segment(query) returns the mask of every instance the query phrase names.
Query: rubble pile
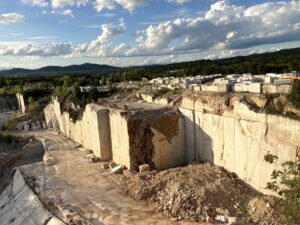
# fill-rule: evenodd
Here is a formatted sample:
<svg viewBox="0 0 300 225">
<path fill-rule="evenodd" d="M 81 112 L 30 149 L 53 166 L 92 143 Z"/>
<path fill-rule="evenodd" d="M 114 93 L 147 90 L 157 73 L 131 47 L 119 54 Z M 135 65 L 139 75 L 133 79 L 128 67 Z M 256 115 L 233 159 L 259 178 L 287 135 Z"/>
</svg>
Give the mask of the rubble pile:
<svg viewBox="0 0 300 225">
<path fill-rule="evenodd" d="M 233 174 L 220 167 L 209 164 L 198 164 L 180 168 L 171 169 L 160 172 L 156 171 L 136 173 L 128 172 L 123 173 L 127 179 L 127 191 L 135 200 L 143 200 L 156 203 L 158 210 L 173 220 L 187 220 L 199 222 L 217 222 L 233 224 L 243 220 L 247 213 L 248 203 L 259 194 L 251 189 Z M 274 217 L 272 214 L 270 217 Z M 276 217 L 274 220 L 277 221 Z"/>
</svg>

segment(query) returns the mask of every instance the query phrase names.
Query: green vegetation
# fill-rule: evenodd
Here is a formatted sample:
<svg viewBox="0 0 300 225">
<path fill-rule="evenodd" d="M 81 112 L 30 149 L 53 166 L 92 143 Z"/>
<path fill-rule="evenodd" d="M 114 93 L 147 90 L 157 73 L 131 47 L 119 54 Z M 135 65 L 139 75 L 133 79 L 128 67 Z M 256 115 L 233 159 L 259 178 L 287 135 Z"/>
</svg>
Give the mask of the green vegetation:
<svg viewBox="0 0 300 225">
<path fill-rule="evenodd" d="M 3 131 L 5 132 L 0 132 L 0 143 L 4 143 L 7 145 L 13 144 L 12 143 L 14 139 L 12 135 L 7 131 Z"/>
<path fill-rule="evenodd" d="M 283 209 L 283 213 L 289 225 L 298 225 L 300 221 L 300 161 L 295 162 L 289 161 L 282 164 L 282 169 L 278 170 L 274 170 L 271 177 L 272 181 L 267 184 L 267 189 L 275 192 L 283 199 L 280 199 Z M 275 163 L 278 159 L 278 157 L 270 154 L 267 154 L 264 158 L 266 162 L 271 164 Z"/>
<path fill-rule="evenodd" d="M 177 77 L 184 76 L 191 76 L 200 74 L 204 75 L 209 74 L 222 74 L 243 73 L 262 74 L 274 72 L 275 73 L 281 73 L 290 72 L 294 70 L 300 70 L 300 48 L 294 48 L 271 53 L 258 54 L 247 56 L 242 56 L 225 59 L 215 60 L 201 60 L 163 65 L 142 66 L 138 67 L 118 68 L 114 70 L 100 70 L 97 73 L 96 70 L 89 71 L 87 66 L 85 70 L 81 69 L 76 72 L 75 67 L 71 70 L 64 73 L 59 73 L 55 76 L 48 76 L 47 71 L 45 71 L 44 76 L 34 74 L 33 72 L 30 78 L 30 73 L 26 73 L 27 77 L 22 76 L 12 78 L 0 77 L 0 93 L 10 90 L 17 91 L 17 86 L 23 87 L 23 90 L 32 89 L 48 89 L 52 90 L 56 87 L 62 87 L 66 76 L 70 82 L 69 86 L 78 81 L 80 86 L 91 85 L 99 86 L 99 81 L 104 84 L 108 78 L 114 83 L 123 81 L 136 80 L 142 80 L 143 77 L 150 79 L 157 77 L 173 76 Z M 67 73 L 69 75 L 62 76 Z M 5 87 L 8 89 L 3 89 Z"/>
<path fill-rule="evenodd" d="M 15 124 L 17 120 L 16 118 L 16 114 L 14 112 L 6 121 L 3 126 L 2 129 L 4 131 L 6 131 L 12 128 L 13 128 L 13 127 Z"/>
<path fill-rule="evenodd" d="M 264 74 L 273 72 L 276 73 L 281 73 L 290 72 L 294 70 L 300 70 L 300 47 L 295 49 L 291 49 L 270 53 L 259 54 L 247 56 L 241 56 L 232 58 L 216 60 L 200 60 L 189 62 L 176 63 L 167 65 L 160 65 L 140 67 L 131 68 L 126 73 L 126 80 L 139 80 L 143 77 L 150 79 L 157 77 L 173 76 L 177 77 L 184 76 L 192 76 L 200 74 L 204 75 L 207 74 L 226 74 L 241 73 Z M 116 73 L 116 79 L 122 79 L 124 72 Z"/>
<path fill-rule="evenodd" d="M 158 98 L 163 96 L 167 97 L 171 97 L 170 96 L 179 94 L 181 91 L 181 89 L 176 89 L 172 90 L 164 88 L 161 89 L 157 90 L 156 90 L 152 93 L 154 98 Z"/>
<path fill-rule="evenodd" d="M 40 113 L 38 112 L 43 109 L 40 108 L 40 106 L 39 102 L 34 100 L 33 97 L 29 97 L 28 102 L 28 112 L 30 115 L 34 115 L 38 113 Z"/>
<path fill-rule="evenodd" d="M 300 81 L 295 81 L 294 86 L 293 84 L 292 90 L 289 96 L 288 97 L 289 99 L 296 108 L 300 109 Z"/>
</svg>

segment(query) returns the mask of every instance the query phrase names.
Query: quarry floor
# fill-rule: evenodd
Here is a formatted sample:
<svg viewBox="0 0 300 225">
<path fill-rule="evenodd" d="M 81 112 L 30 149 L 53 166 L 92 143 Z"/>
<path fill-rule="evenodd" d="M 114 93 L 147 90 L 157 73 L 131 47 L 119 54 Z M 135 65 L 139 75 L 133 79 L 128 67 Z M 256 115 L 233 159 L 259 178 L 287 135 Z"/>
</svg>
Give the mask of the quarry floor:
<svg viewBox="0 0 300 225">
<path fill-rule="evenodd" d="M 98 224 L 113 225 L 117 224 L 130 225 L 164 225 L 179 224 L 186 225 L 197 224 L 192 222 L 177 221 L 173 221 L 159 213 L 154 204 L 134 200 L 125 193 L 121 175 L 112 176 L 109 170 L 105 170 L 101 168 L 101 163 L 89 163 L 86 157 L 86 154 L 78 150 L 75 143 L 65 137 L 56 134 L 55 132 L 40 132 L 35 134 L 37 137 L 47 139 L 48 150 L 53 153 L 56 159 L 56 163 L 51 166 L 44 166 L 42 162 L 21 167 L 21 171 L 28 177 L 27 179 L 32 181 L 31 185 L 44 203 L 53 214 L 64 221 L 68 223 L 72 220 L 80 220 L 85 224 Z"/>
<path fill-rule="evenodd" d="M 79 150 L 78 145 L 68 138 L 51 131 L 41 131 L 29 134 L 46 140 L 48 151 L 55 157 L 55 164 L 46 167 L 43 162 L 39 162 L 20 167 L 28 183 L 51 213 L 67 224 L 119 225 L 191 225 L 198 224 L 202 225 L 217 224 L 213 219 L 216 209 L 230 212 L 230 216 L 242 219 L 241 205 L 252 198 L 251 218 L 258 223 L 245 223 L 262 225 L 264 224 L 283 225 L 282 220 L 273 213 L 278 210 L 269 207 L 270 203 L 262 198 L 256 198 L 257 194 L 243 184 L 229 173 L 221 168 L 206 164 L 191 165 L 186 167 L 172 169 L 160 172 L 140 173 L 132 173 L 128 171 L 121 174 L 112 175 L 109 169 L 102 169 L 102 163 L 92 163 L 87 160 L 86 153 Z M 201 222 L 197 219 L 192 222 L 196 215 L 205 215 L 204 210 L 214 210 L 208 224 Z M 195 210 L 201 205 L 200 211 Z M 240 206 L 235 208 L 235 202 Z"/>
</svg>

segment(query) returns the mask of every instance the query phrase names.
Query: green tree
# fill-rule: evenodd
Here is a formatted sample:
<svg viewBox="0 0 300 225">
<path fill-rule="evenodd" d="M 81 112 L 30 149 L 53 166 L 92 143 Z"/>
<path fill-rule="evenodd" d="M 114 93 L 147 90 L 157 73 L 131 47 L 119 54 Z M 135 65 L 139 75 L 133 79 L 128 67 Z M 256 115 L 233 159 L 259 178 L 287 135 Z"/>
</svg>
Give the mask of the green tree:
<svg viewBox="0 0 300 225">
<path fill-rule="evenodd" d="M 33 101 L 35 100 L 31 97 L 29 97 L 28 102 L 28 111 L 30 115 L 33 115 L 39 112 L 39 105 L 38 101 Z"/>
<path fill-rule="evenodd" d="M 300 108 L 300 81 L 295 81 L 295 82 L 292 88 L 291 92 L 288 97 L 289 99 L 296 108 Z"/>
<path fill-rule="evenodd" d="M 282 164 L 282 169 L 273 171 L 271 176 L 272 182 L 267 183 L 267 189 L 276 192 L 281 198 L 283 209 L 283 213 L 289 225 L 300 225 L 300 161 L 295 162 L 289 161 Z M 265 161 L 271 164 L 276 162 L 278 159 L 278 157 L 270 154 L 267 154 L 264 158 Z"/>
<path fill-rule="evenodd" d="M 80 85 L 78 81 L 76 81 L 73 85 L 72 89 L 72 93 L 71 94 L 73 99 L 75 99 L 79 98 L 81 92 L 80 89 Z"/>
</svg>

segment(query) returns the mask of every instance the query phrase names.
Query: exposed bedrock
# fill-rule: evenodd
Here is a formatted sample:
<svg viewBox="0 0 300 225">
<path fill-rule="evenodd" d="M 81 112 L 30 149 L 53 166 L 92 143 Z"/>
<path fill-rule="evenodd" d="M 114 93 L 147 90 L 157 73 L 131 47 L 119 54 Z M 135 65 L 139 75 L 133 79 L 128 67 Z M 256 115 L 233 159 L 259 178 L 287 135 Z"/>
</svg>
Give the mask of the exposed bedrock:
<svg viewBox="0 0 300 225">
<path fill-rule="evenodd" d="M 182 165 L 186 162 L 185 155 L 185 141 L 183 125 L 183 118 L 178 111 L 166 108 L 160 108 L 162 109 L 146 110 L 132 112 L 128 112 L 120 110 L 111 110 L 110 115 L 112 151 L 114 161 L 118 163 L 123 164 L 130 169 L 137 170 L 139 165 L 148 164 L 157 169 L 164 169 Z"/>
<path fill-rule="evenodd" d="M 16 96 L 18 104 L 18 108 L 22 113 L 26 113 L 27 111 L 27 105 L 25 103 L 24 95 L 19 93 L 17 93 Z"/>
<path fill-rule="evenodd" d="M 211 103 L 201 101 L 187 97 L 183 99 L 180 109 L 185 119 L 185 128 L 187 156 L 189 160 L 204 160 L 223 167 L 235 173 L 247 183 L 260 191 L 266 193 L 266 184 L 270 179 L 272 171 L 278 168 L 282 162 L 289 161 L 295 161 L 300 152 L 300 121 L 278 116 L 255 112 L 248 104 L 240 99 L 234 99 L 228 104 L 220 104 L 219 107 L 212 107 Z M 269 153 L 278 156 L 279 162 L 272 165 L 264 161 L 264 156 Z M 214 104 L 218 105 L 218 101 L 214 101 Z"/>
<path fill-rule="evenodd" d="M 61 111 L 61 107 L 59 102 L 53 98 L 52 104 L 51 102 L 44 110 L 47 124 L 55 128 L 60 130 L 64 134 L 84 147 L 93 151 L 95 155 L 103 160 L 107 160 L 111 159 L 111 145 L 110 136 L 109 117 L 109 113 L 108 109 L 107 109 L 95 104 L 88 104 L 85 109 L 85 110 L 81 119 L 74 122 L 70 120 L 69 113 Z"/>
<path fill-rule="evenodd" d="M 185 146 L 184 123 L 183 117 L 179 111 L 169 108 L 140 103 L 139 104 L 129 103 L 129 110 L 123 110 L 115 108 L 107 108 L 94 104 L 87 105 L 81 119 L 74 122 L 71 121 L 67 112 L 62 112 L 60 106 L 59 102 L 54 99 L 52 103 L 46 107 L 45 114 L 47 123 L 54 125 L 56 121 L 61 132 L 86 148 L 92 150 L 96 156 L 103 160 L 113 159 L 116 163 L 124 165 L 129 169 L 138 170 L 138 166 L 144 164 L 148 164 L 157 169 L 164 169 L 182 165 L 186 162 Z"/>
<path fill-rule="evenodd" d="M 0 112 L 4 112 L 13 110 L 17 110 L 18 108 L 18 101 L 15 95 L 7 95 L 5 96 L 0 96 Z"/>
<path fill-rule="evenodd" d="M 62 225 L 66 223 L 64 223 L 50 213 L 40 201 L 38 197 L 27 184 L 19 168 L 17 168 L 14 176 L 13 181 L 3 192 L 0 196 L 0 225 L 14 224 L 19 225 L 23 224 L 30 225 L 42 225 L 40 224 L 49 225 Z"/>
<path fill-rule="evenodd" d="M 124 106 L 109 109 L 98 105 L 92 104 L 87 105 L 81 120 L 74 123 L 70 121 L 69 114 L 60 110 L 60 104 L 54 100 L 51 106 L 46 107 L 52 112 L 45 113 L 47 120 L 57 121 L 61 132 L 86 148 L 94 151 L 95 155 L 103 160 L 112 159 L 119 164 L 125 165 L 128 169 L 137 170 L 139 165 L 148 164 L 155 169 L 165 169 L 183 165 L 195 161 L 203 160 L 223 167 L 236 174 L 247 183 L 258 190 L 267 193 L 265 188 L 273 170 L 278 168 L 283 161 L 295 161 L 300 154 L 300 121 L 278 116 L 262 113 L 238 95 L 231 98 L 224 96 L 219 96 L 208 99 L 200 98 L 183 97 L 179 110 L 154 104 L 144 103 L 128 103 L 123 111 Z M 264 161 L 264 156 L 269 153 L 278 156 L 279 161 L 272 165 Z M 260 104 L 258 98 L 255 103 Z"/>
</svg>

